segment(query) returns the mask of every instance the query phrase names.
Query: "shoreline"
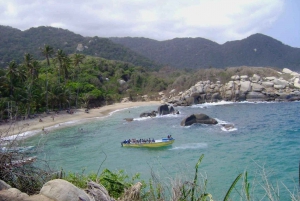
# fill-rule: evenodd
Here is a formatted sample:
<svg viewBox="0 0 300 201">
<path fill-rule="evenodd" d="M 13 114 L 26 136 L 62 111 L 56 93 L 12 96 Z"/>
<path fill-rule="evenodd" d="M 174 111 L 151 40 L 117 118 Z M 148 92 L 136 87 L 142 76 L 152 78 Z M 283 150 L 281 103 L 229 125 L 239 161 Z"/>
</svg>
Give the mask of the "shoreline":
<svg viewBox="0 0 300 201">
<path fill-rule="evenodd" d="M 148 101 L 146 102 L 132 102 L 116 103 L 111 105 L 107 105 L 102 107 L 92 109 L 91 108 L 87 114 L 84 109 L 79 109 L 73 110 L 72 114 L 67 113 L 66 111 L 62 111 L 58 114 L 50 113 L 52 114 L 41 114 L 36 118 L 18 121 L 11 123 L 0 125 L 0 140 L 6 141 L 8 140 L 23 139 L 37 134 L 43 132 L 46 134 L 51 130 L 60 128 L 60 126 L 65 126 L 83 121 L 87 121 L 91 119 L 109 116 L 111 114 L 120 110 L 135 107 L 143 106 L 160 105 L 160 101 Z"/>
</svg>

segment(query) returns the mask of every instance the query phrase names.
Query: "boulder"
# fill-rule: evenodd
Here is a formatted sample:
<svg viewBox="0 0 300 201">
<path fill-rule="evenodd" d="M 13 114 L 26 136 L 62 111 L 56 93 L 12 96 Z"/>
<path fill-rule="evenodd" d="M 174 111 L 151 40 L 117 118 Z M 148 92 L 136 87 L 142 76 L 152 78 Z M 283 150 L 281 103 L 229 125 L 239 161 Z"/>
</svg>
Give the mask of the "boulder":
<svg viewBox="0 0 300 201">
<path fill-rule="evenodd" d="M 140 117 L 156 117 L 157 111 L 154 111 L 150 112 L 144 112 L 140 114 Z"/>
<path fill-rule="evenodd" d="M 217 102 L 221 100 L 222 100 L 222 98 L 220 94 L 219 93 L 216 93 L 212 94 L 211 98 L 212 102 Z"/>
<path fill-rule="evenodd" d="M 261 77 L 259 75 L 255 74 L 254 73 L 251 79 L 252 82 L 256 83 L 260 81 L 261 81 Z"/>
<path fill-rule="evenodd" d="M 251 83 L 252 89 L 252 91 L 259 92 L 260 92 L 264 89 L 263 86 L 257 83 Z"/>
<path fill-rule="evenodd" d="M 229 130 L 234 129 L 234 125 L 232 124 L 221 124 L 222 126 L 225 130 Z"/>
<path fill-rule="evenodd" d="M 10 201 L 20 201 L 27 200 L 29 197 L 30 196 L 25 193 L 23 193 L 19 190 L 15 188 L 11 188 L 4 190 L 0 191 L 0 200 L 7 201 L 5 200 Z"/>
<path fill-rule="evenodd" d="M 90 197 L 89 197 L 85 191 L 64 180 L 60 179 L 55 179 L 45 183 L 40 191 L 40 194 L 45 196 L 51 199 L 58 201 L 82 200 L 87 201 L 91 201 Z"/>
<path fill-rule="evenodd" d="M 283 68 L 282 72 L 288 74 L 290 74 L 294 72 L 292 71 L 291 70 L 287 68 Z"/>
<path fill-rule="evenodd" d="M 262 82 L 262 86 L 268 88 L 275 86 L 274 85 L 274 83 L 272 82 L 265 81 L 267 82 Z"/>
<path fill-rule="evenodd" d="M 170 114 L 169 106 L 166 104 L 159 106 L 157 112 L 158 110 L 158 114 L 160 115 L 163 115 Z"/>
<path fill-rule="evenodd" d="M 204 124 L 216 124 L 218 123 L 215 119 L 211 118 L 205 114 L 192 114 L 181 121 L 181 126 L 187 126 L 191 125 L 195 123 Z"/>
<path fill-rule="evenodd" d="M 240 84 L 240 91 L 243 92 L 249 92 L 251 89 L 251 82 L 249 81 L 241 81 Z"/>
<path fill-rule="evenodd" d="M 11 188 L 11 186 L 2 180 L 0 180 L 0 191 L 3 190 L 7 190 L 7 189 Z"/>
<path fill-rule="evenodd" d="M 249 101 L 254 101 L 252 102 L 259 101 L 265 101 L 267 100 L 267 96 L 259 92 L 249 92 L 246 96 L 246 100 Z"/>
<path fill-rule="evenodd" d="M 249 79 L 248 75 L 244 75 L 240 76 L 241 81 L 247 81 Z"/>
<path fill-rule="evenodd" d="M 125 121 L 129 122 L 133 121 L 133 118 L 124 118 Z"/>
<path fill-rule="evenodd" d="M 299 88 L 300 88 L 300 82 L 299 78 L 296 78 L 294 81 L 294 87 Z"/>
</svg>

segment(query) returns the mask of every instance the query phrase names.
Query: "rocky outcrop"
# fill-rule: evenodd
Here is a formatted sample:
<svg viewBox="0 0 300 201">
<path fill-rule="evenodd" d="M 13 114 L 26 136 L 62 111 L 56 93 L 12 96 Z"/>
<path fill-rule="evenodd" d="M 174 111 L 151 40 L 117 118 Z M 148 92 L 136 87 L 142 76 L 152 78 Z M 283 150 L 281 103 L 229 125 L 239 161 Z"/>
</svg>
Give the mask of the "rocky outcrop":
<svg viewBox="0 0 300 201">
<path fill-rule="evenodd" d="M 205 114 L 192 114 L 181 121 L 181 126 L 188 126 L 196 123 L 203 124 L 216 124 L 218 123 L 215 119 L 211 118 Z"/>
<path fill-rule="evenodd" d="M 161 100 L 162 102 L 176 106 L 188 106 L 196 104 L 201 104 L 207 102 L 217 102 L 222 100 L 229 101 L 249 101 L 253 102 L 262 101 L 294 101 L 300 99 L 300 76 L 299 74 L 288 69 L 283 69 L 283 72 L 278 72 L 278 77 L 270 76 L 263 77 L 257 74 L 253 74 L 252 76 L 244 75 L 234 75 L 229 82 L 222 84 L 218 81 L 214 83 L 208 80 L 206 81 L 198 81 L 195 85 L 190 87 L 188 90 L 180 92 L 177 95 L 174 90 L 168 99 L 165 96 Z"/>
</svg>

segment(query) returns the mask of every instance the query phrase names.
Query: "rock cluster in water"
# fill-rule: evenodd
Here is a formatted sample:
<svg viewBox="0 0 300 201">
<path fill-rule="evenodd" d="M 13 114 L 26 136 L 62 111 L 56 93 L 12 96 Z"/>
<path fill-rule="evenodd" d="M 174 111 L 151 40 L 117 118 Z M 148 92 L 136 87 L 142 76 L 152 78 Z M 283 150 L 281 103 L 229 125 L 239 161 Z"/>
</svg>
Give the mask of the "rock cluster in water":
<svg viewBox="0 0 300 201">
<path fill-rule="evenodd" d="M 234 75 L 228 83 L 222 84 L 218 81 L 214 83 L 208 80 L 206 81 L 200 81 L 193 86 L 189 89 L 183 92 L 175 93 L 175 90 L 171 90 L 169 98 L 164 93 L 160 92 L 162 102 L 172 104 L 175 106 L 187 106 L 195 104 L 199 104 L 207 102 L 217 102 L 222 100 L 229 101 L 249 101 L 253 102 L 260 101 L 293 101 L 300 100 L 300 84 L 299 80 L 300 78 L 300 74 L 297 73 L 285 68 L 281 74 L 287 74 L 293 78 L 286 80 L 282 78 L 277 78 L 272 76 L 268 77 L 262 77 L 256 74 L 254 74 L 251 78 L 246 75 Z"/>
</svg>

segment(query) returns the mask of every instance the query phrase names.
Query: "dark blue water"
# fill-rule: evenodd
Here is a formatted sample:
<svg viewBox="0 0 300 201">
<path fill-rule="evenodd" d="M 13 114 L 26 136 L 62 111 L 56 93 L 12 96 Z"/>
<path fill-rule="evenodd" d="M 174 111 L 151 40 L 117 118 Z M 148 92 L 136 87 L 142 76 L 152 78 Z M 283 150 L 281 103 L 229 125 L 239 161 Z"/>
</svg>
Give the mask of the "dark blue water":
<svg viewBox="0 0 300 201">
<path fill-rule="evenodd" d="M 204 157 L 199 167 L 199 177 L 208 178 L 208 190 L 213 196 L 215 200 L 220 200 L 225 196 L 226 192 L 238 174 L 247 171 L 250 179 L 252 196 L 260 198 L 264 196 L 262 175 L 264 171 L 270 183 L 276 187 L 277 183 L 280 190 L 280 200 L 289 200 L 289 193 L 286 188 L 292 191 L 298 186 L 300 151 L 300 102 L 291 103 L 252 103 L 208 104 L 189 107 L 177 107 L 181 115 L 171 115 L 153 118 L 138 118 L 140 113 L 157 109 L 157 106 L 140 107 L 127 109 L 113 113 L 111 116 L 87 121 L 54 131 L 47 135 L 38 135 L 26 140 L 28 145 L 38 146 L 41 151 L 38 157 L 49 161 L 52 167 L 69 171 L 81 172 L 84 168 L 86 172 L 97 172 L 102 162 L 101 170 L 107 168 L 114 171 L 124 169 L 130 176 L 137 172 L 141 173 L 141 177 L 147 181 L 151 176 L 151 170 L 164 182 L 169 184 L 171 179 L 179 178 L 192 180 L 195 172 L 195 165 L 202 153 Z M 153 149 L 126 148 L 120 146 L 120 141 L 131 138 L 158 138 L 165 137 L 170 134 L 176 139 L 173 145 L 165 148 Z M 187 127 L 181 127 L 180 123 L 182 119 L 193 113 L 204 113 L 222 123 L 234 124 L 235 129 L 228 131 L 222 130 L 222 125 L 194 125 Z M 125 122 L 123 118 L 135 118 L 134 122 Z M 241 186 L 241 181 L 237 187 L 240 192 Z"/>
</svg>

